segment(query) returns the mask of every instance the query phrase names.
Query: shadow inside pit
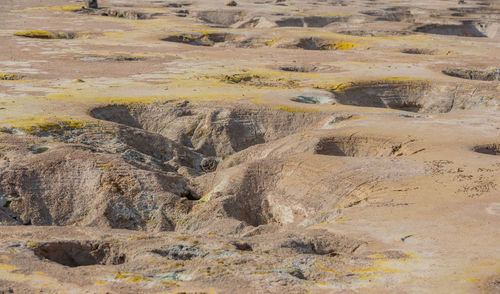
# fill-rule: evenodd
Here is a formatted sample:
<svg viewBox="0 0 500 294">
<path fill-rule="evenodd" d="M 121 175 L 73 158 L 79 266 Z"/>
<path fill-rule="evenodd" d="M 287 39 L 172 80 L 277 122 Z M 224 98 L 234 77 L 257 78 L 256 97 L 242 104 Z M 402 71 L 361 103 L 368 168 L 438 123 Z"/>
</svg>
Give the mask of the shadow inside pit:
<svg viewBox="0 0 500 294">
<path fill-rule="evenodd" d="M 73 267 L 93 265 L 102 264 L 111 265 L 121 264 L 125 262 L 125 255 L 118 252 L 118 250 L 108 243 L 81 241 L 60 241 L 41 244 L 34 248 L 35 255 L 66 266 Z"/>
</svg>

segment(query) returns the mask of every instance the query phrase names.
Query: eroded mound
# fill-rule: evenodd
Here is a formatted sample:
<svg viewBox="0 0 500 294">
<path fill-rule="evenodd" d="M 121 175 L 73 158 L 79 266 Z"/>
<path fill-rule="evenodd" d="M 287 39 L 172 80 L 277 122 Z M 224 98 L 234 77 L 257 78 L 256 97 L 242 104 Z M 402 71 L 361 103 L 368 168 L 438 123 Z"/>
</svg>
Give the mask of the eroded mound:
<svg viewBox="0 0 500 294">
<path fill-rule="evenodd" d="M 112 265 L 123 264 L 125 261 L 125 255 L 120 253 L 117 247 L 110 243 L 87 241 L 61 241 L 57 242 L 50 242 L 37 245 L 33 250 L 35 254 L 40 257 L 60 264 L 65 266 L 74 267 L 93 265 Z"/>
<path fill-rule="evenodd" d="M 500 155 L 500 144 L 491 144 L 487 145 L 482 145 L 474 147 L 473 150 L 476 152 L 489 155 Z"/>
<path fill-rule="evenodd" d="M 147 164 L 143 154 L 126 147 L 120 151 L 103 145 L 96 147 L 87 147 L 82 144 L 51 149 L 42 153 L 32 153 L 28 148 L 22 159 L 10 159 L 9 168 L 0 174 L 0 195 L 7 200 L 1 208 L 11 219 L 26 225 L 71 225 L 98 226 L 139 230 L 173 230 L 176 224 L 170 220 L 173 215 L 182 215 L 189 211 L 190 205 L 184 201 L 191 193 L 183 178 Z M 97 140 L 103 139 L 102 134 Z"/>
</svg>

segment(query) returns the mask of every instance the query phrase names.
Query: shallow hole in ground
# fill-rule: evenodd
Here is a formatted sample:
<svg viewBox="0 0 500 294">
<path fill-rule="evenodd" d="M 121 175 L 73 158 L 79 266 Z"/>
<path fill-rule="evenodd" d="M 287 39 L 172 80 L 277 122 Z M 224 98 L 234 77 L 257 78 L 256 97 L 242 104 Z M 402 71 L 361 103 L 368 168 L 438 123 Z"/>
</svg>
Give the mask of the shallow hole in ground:
<svg viewBox="0 0 500 294">
<path fill-rule="evenodd" d="M 496 36 L 498 28 L 498 25 L 490 23 L 485 23 L 466 21 L 461 24 L 429 24 L 418 27 L 414 30 L 417 32 L 420 32 L 432 34 L 446 35 L 450 35 L 466 37 L 487 37 L 492 38 Z"/>
<path fill-rule="evenodd" d="M 448 9 L 451 11 L 454 11 L 458 13 L 466 14 L 474 14 L 487 15 L 498 16 L 500 13 L 500 8 L 490 7 L 453 7 Z M 485 6 L 490 6 L 490 4 L 485 3 Z M 481 2 L 477 4 L 481 5 Z"/>
<path fill-rule="evenodd" d="M 66 266 L 73 267 L 93 265 L 115 265 L 125 263 L 125 255 L 120 253 L 118 249 L 113 245 L 109 243 L 88 241 L 60 241 L 58 242 L 54 242 L 44 243 L 36 246 L 33 250 L 36 255 L 43 258 Z"/>
<path fill-rule="evenodd" d="M 396 36 L 408 35 L 412 33 L 411 32 L 405 31 L 381 31 L 361 30 L 342 30 L 344 31 L 339 31 L 338 34 L 350 35 L 355 36 L 364 36 L 375 37 Z"/>
<path fill-rule="evenodd" d="M 314 66 L 300 65 L 284 65 L 279 67 L 279 70 L 283 71 L 292 72 L 305 72 L 303 73 L 310 72 L 314 72 L 318 70 L 318 67 Z"/>
<path fill-rule="evenodd" d="M 433 55 L 435 54 L 435 50 L 428 49 L 424 48 L 406 48 L 399 51 L 402 53 L 408 54 L 425 55 Z"/>
<path fill-rule="evenodd" d="M 456 68 L 449 68 L 451 69 L 446 69 L 441 72 L 447 75 L 464 79 L 490 81 L 500 80 L 500 68 L 494 68 L 483 70 L 474 69 Z"/>
<path fill-rule="evenodd" d="M 171 246 L 166 246 L 159 249 L 152 250 L 153 253 L 160 255 L 169 259 L 178 260 L 190 260 L 208 255 L 208 252 L 195 247 L 191 247 L 182 245 L 169 245 Z"/>
<path fill-rule="evenodd" d="M 403 148 L 405 144 L 396 142 L 382 138 L 350 136 L 351 137 L 327 137 L 321 138 L 315 147 L 314 153 L 323 155 L 357 157 L 380 157 L 399 156 L 406 155 L 407 151 Z"/>
<path fill-rule="evenodd" d="M 422 81 L 368 81 L 366 82 L 352 83 L 340 89 L 333 91 L 336 101 L 341 104 L 369 107 L 388 108 L 413 112 L 418 112 L 425 108 L 425 96 L 431 89 L 430 84 Z M 447 108 L 443 106 L 438 112 L 448 112 Z"/>
<path fill-rule="evenodd" d="M 491 155 L 500 155 L 500 144 L 489 144 L 487 145 L 483 145 L 477 146 L 473 148 L 473 151 L 484 154 Z"/>
<path fill-rule="evenodd" d="M 146 59 L 147 58 L 141 57 L 130 56 L 120 55 L 112 56 L 105 55 L 107 56 L 94 55 L 91 55 L 87 56 L 82 56 L 74 57 L 75 60 L 87 62 L 104 62 L 102 61 L 109 62 L 113 62 L 132 61 L 142 61 Z"/>
<path fill-rule="evenodd" d="M 294 44 L 288 45 L 284 45 L 284 48 L 300 48 L 306 50 L 346 50 L 351 49 L 357 46 L 358 44 L 351 43 L 343 41 L 325 39 L 316 37 L 311 37 L 307 38 L 303 38 Z"/>
<path fill-rule="evenodd" d="M 183 34 L 173 35 L 162 39 L 163 41 L 181 43 L 198 46 L 213 46 L 218 43 L 222 43 L 234 39 L 233 35 L 226 33 L 197 33 L 195 34 Z"/>
<path fill-rule="evenodd" d="M 131 9 L 115 8 L 103 8 L 95 9 L 84 8 L 75 10 L 73 11 L 77 13 L 91 15 L 108 16 L 136 20 L 146 19 L 150 19 L 154 16 L 152 14 L 136 10 Z"/>
<path fill-rule="evenodd" d="M 96 118 L 147 130 L 147 131 L 159 134 L 182 145 L 207 156 L 223 156 L 238 152 L 254 145 L 271 141 L 302 131 L 318 128 L 322 125 L 322 121 L 330 115 L 325 112 L 306 112 L 264 108 L 256 108 L 252 109 L 230 106 L 224 108 L 213 106 L 200 106 L 189 103 L 170 102 L 165 104 L 139 105 L 112 105 L 91 110 L 91 115 Z"/>
<path fill-rule="evenodd" d="M 333 17 L 313 16 L 307 17 L 294 17 L 286 18 L 276 21 L 276 24 L 280 27 L 323 27 L 331 23 L 341 21 L 341 17 Z"/>
<path fill-rule="evenodd" d="M 223 10 L 221 9 L 218 10 L 201 11 L 197 13 L 197 18 L 206 23 L 213 24 L 217 26 L 224 27 L 228 27 L 238 22 L 243 20 L 244 12 L 240 10 L 228 9 Z"/>
</svg>

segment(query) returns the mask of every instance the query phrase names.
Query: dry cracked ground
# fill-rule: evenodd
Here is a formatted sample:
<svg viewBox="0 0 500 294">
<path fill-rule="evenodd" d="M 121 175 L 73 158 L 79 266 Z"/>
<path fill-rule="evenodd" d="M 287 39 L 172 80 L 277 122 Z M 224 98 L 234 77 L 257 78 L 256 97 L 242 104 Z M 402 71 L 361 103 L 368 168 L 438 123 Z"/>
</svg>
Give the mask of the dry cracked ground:
<svg viewBox="0 0 500 294">
<path fill-rule="evenodd" d="M 239 0 L 232 4 L 225 0 L 99 0 L 99 9 L 84 9 L 77 0 L 1 0 L 0 9 L 0 293 L 500 293 L 500 3 L 496 0 L 417 0 Z"/>
</svg>

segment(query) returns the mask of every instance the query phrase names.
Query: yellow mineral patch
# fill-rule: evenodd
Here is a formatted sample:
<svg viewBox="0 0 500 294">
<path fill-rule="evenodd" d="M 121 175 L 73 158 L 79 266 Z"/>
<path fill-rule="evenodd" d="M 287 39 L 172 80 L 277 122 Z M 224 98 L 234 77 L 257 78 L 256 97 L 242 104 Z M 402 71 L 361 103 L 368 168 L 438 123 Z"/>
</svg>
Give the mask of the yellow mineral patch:
<svg viewBox="0 0 500 294">
<path fill-rule="evenodd" d="M 57 39 L 58 37 L 58 35 L 47 31 L 39 30 L 34 30 L 32 31 L 27 31 L 15 32 L 14 35 L 19 36 L 27 37 L 32 38 L 51 39 Z"/>
<path fill-rule="evenodd" d="M 125 32 L 105 32 L 104 35 L 107 38 L 123 38 L 125 36 Z"/>
<path fill-rule="evenodd" d="M 124 282 L 137 283 L 142 282 L 146 282 L 151 281 L 150 279 L 146 278 L 144 278 L 131 272 L 118 272 L 115 277 L 115 279 L 119 280 L 123 280 Z"/>
<path fill-rule="evenodd" d="M 69 118 L 59 117 L 53 117 L 39 116 L 37 117 L 33 117 L 29 119 L 24 119 L 13 121 L 3 121 L 2 125 L 22 130 L 28 133 L 35 133 L 41 131 L 47 131 L 65 128 L 72 128 L 70 129 L 82 128 L 88 125 L 88 122 L 81 120 L 77 120 Z"/>
<path fill-rule="evenodd" d="M 6 271 L 8 272 L 17 270 L 18 268 L 14 266 L 7 264 L 0 264 L 0 271 Z"/>
<path fill-rule="evenodd" d="M 103 164 L 97 164 L 97 167 L 102 168 L 109 168 L 113 167 L 113 164 L 111 163 L 107 163 Z"/>
<path fill-rule="evenodd" d="M 345 41 L 338 41 L 330 44 L 331 49 L 336 50 L 348 50 L 359 46 L 363 44 L 352 43 Z"/>
<path fill-rule="evenodd" d="M 82 5 L 67 5 L 65 6 L 60 6 L 40 7 L 31 7 L 20 10 L 16 10 L 16 12 L 22 12 L 41 11 L 51 11 L 49 10 L 56 11 L 70 12 L 76 10 L 77 10 L 82 8 Z"/>
<path fill-rule="evenodd" d="M 30 246 L 35 246 L 38 244 L 35 242 L 27 242 L 27 245 Z"/>
<path fill-rule="evenodd" d="M 368 267 L 366 268 L 362 268 L 349 270 L 352 272 L 358 274 L 371 273 L 380 271 L 379 268 L 373 267 Z"/>
<path fill-rule="evenodd" d="M 298 108 L 286 106 L 278 106 L 274 108 L 276 109 L 289 112 L 315 112 L 320 111 L 320 109 L 308 108 Z"/>
<path fill-rule="evenodd" d="M 11 81 L 16 80 L 20 80 L 24 77 L 18 75 L 12 74 L 8 74 L 0 73 L 0 81 L 4 81 L 9 80 Z"/>
<path fill-rule="evenodd" d="M 107 283 L 107 281 L 97 281 L 93 284 L 100 285 L 106 285 Z"/>
<path fill-rule="evenodd" d="M 166 285 L 170 287 L 179 287 L 180 285 L 178 283 L 166 281 L 160 281 L 161 284 Z"/>
<path fill-rule="evenodd" d="M 361 281 L 375 278 L 380 277 L 380 274 L 369 274 L 367 275 L 362 275 L 359 277 L 359 281 L 360 279 Z"/>
<path fill-rule="evenodd" d="M 387 266 L 390 265 L 396 266 L 399 265 L 399 260 L 381 259 L 371 262 L 371 263 L 378 266 L 377 268 L 378 270 L 376 271 L 391 273 L 400 273 L 404 271 L 397 269 Z"/>
</svg>

